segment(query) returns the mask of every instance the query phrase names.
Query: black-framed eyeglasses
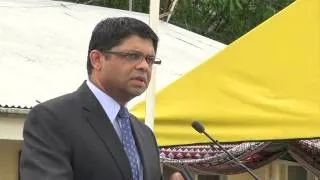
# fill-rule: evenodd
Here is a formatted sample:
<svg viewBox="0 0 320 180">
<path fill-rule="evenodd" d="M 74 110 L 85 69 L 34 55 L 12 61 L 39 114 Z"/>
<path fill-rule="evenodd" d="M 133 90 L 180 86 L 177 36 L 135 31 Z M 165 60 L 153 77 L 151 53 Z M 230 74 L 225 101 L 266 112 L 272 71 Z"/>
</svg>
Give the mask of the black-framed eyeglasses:
<svg viewBox="0 0 320 180">
<path fill-rule="evenodd" d="M 146 57 L 143 53 L 139 52 L 129 52 L 111 51 L 104 51 L 104 53 L 108 53 L 116 55 L 122 57 L 120 58 L 124 58 L 129 61 L 136 62 L 142 62 L 144 58 L 149 66 L 156 64 L 160 65 L 161 63 L 161 59 L 157 58 L 154 56 L 146 55 Z"/>
</svg>

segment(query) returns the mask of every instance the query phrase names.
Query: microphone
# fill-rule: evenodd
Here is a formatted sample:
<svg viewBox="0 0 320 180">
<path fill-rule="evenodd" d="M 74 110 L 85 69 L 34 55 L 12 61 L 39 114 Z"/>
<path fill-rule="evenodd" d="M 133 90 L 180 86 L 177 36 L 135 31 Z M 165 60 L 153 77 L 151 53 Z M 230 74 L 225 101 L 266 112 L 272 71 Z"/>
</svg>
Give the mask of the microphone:
<svg viewBox="0 0 320 180">
<path fill-rule="evenodd" d="M 204 126 L 197 121 L 193 121 L 192 123 L 192 127 L 198 132 L 201 134 L 203 133 L 213 142 L 222 150 L 233 160 L 246 170 L 255 180 L 260 180 L 260 178 L 256 175 L 253 172 L 253 171 L 242 163 L 235 157 L 230 153 L 217 141 L 213 139 L 210 135 L 206 133 Z M 215 149 L 213 145 L 210 144 L 211 147 Z"/>
</svg>

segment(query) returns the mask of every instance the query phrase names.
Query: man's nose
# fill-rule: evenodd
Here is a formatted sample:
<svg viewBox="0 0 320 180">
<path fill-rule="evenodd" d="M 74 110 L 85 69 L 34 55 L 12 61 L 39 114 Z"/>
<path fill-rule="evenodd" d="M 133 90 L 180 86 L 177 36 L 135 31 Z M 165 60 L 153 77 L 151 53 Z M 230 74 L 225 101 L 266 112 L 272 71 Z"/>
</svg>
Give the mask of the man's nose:
<svg viewBox="0 0 320 180">
<path fill-rule="evenodd" d="M 151 67 L 147 62 L 145 58 L 144 58 L 136 65 L 136 69 L 142 70 L 146 72 L 151 69 Z"/>
</svg>

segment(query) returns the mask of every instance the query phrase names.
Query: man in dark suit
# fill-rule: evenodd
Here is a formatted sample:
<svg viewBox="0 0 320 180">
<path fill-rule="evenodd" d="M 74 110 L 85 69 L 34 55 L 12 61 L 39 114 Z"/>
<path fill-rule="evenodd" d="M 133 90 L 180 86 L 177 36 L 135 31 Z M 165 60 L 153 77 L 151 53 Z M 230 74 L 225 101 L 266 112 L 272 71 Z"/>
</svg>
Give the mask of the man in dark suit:
<svg viewBox="0 0 320 180">
<path fill-rule="evenodd" d="M 157 180 L 162 179 L 157 143 L 152 131 L 128 112 L 125 106 L 128 101 L 144 92 L 148 86 L 150 79 L 153 64 L 160 64 L 160 60 L 155 57 L 159 37 L 144 22 L 131 18 L 123 17 L 121 18 L 109 18 L 99 22 L 93 30 L 89 46 L 87 61 L 88 80 L 83 83 L 75 92 L 53 99 L 35 106 L 30 112 L 24 126 L 23 135 L 24 139 L 22 149 L 20 164 L 21 180 L 146 180 Z"/>
</svg>

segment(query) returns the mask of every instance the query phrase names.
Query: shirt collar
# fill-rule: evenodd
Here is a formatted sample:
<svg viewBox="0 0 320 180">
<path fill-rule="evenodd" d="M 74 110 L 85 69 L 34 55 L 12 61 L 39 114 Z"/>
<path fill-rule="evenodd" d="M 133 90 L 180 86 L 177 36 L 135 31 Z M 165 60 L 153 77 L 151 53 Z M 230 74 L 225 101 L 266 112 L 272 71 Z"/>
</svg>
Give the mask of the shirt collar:
<svg viewBox="0 0 320 180">
<path fill-rule="evenodd" d="M 114 122 L 118 113 L 120 109 L 120 104 L 118 103 L 111 97 L 101 90 L 96 86 L 89 80 L 87 80 L 86 83 L 95 96 L 98 100 L 107 115 L 112 123 Z"/>
</svg>

